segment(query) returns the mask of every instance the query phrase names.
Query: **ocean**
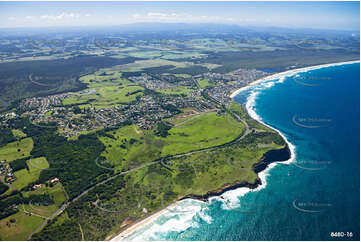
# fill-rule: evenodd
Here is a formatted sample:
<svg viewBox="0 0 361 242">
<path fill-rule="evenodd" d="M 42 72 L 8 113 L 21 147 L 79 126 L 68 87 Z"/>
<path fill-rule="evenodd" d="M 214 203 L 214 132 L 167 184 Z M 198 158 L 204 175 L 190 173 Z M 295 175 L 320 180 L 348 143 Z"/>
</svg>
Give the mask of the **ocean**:
<svg viewBox="0 0 361 242">
<path fill-rule="evenodd" d="M 360 105 L 360 63 L 355 63 L 321 68 L 263 82 L 244 90 L 234 97 L 235 101 L 245 104 L 251 116 L 280 131 L 287 139 L 295 155 L 292 161 L 281 163 L 274 163 L 265 171 L 259 174 L 264 185 L 251 191 L 245 187 L 226 192 L 220 197 L 215 197 L 208 203 L 188 199 L 183 201 L 173 210 L 169 211 L 130 235 L 127 239 L 144 240 L 360 240 Z"/>
</svg>

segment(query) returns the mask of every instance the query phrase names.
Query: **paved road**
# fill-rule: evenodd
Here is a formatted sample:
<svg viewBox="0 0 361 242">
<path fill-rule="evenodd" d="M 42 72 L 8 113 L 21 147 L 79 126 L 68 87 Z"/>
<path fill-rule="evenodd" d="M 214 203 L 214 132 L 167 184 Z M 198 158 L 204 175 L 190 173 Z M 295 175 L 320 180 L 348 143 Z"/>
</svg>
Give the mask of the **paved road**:
<svg viewBox="0 0 361 242">
<path fill-rule="evenodd" d="M 197 81 L 193 78 L 192 79 L 192 80 L 199 90 L 203 90 L 202 89 Z"/>
<path fill-rule="evenodd" d="M 32 235 L 41 231 L 46 225 L 50 221 L 63 212 L 64 212 L 67 207 L 72 203 L 78 200 L 85 195 L 90 191 L 96 187 L 104 184 L 120 176 L 131 172 L 140 169 L 159 163 L 163 162 L 165 158 L 160 158 L 154 161 L 132 169 L 117 174 L 102 181 L 91 186 L 75 197 L 62 205 L 61 207 L 50 216 L 44 220 L 44 222 L 29 236 L 29 240 L 31 239 Z M 167 159 L 176 158 L 182 157 L 198 153 L 215 150 L 223 147 L 231 145 L 238 142 L 250 133 L 249 127 L 248 123 L 243 120 L 236 114 L 230 111 L 235 118 L 240 122 L 244 124 L 246 128 L 242 135 L 231 141 L 227 143 L 220 145 L 212 147 L 199 150 L 171 156 L 166 157 Z"/>
<path fill-rule="evenodd" d="M 121 172 L 98 183 L 93 185 L 85 190 L 81 193 L 72 199 L 65 203 L 57 210 L 50 216 L 46 218 L 42 224 L 30 235 L 28 239 L 30 240 L 33 234 L 40 232 L 46 225 L 46 224 L 57 216 L 64 212 L 67 207 L 73 202 L 77 201 L 78 200 L 85 195 L 90 191 L 96 187 L 100 185 L 102 185 L 122 175 L 126 174 L 135 170 L 141 169 L 146 167 L 161 162 L 157 160 L 153 162 L 145 164 L 141 166 L 131 169 L 127 171 Z"/>
</svg>

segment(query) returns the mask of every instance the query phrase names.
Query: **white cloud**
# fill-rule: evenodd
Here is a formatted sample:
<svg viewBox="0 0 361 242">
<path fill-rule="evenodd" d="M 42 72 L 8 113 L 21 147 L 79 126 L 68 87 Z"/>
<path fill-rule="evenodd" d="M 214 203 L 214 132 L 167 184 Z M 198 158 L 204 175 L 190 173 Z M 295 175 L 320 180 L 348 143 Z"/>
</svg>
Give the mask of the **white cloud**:
<svg viewBox="0 0 361 242">
<path fill-rule="evenodd" d="M 44 20 L 57 21 L 68 20 L 79 19 L 81 16 L 82 15 L 78 13 L 68 12 L 70 13 L 64 12 L 63 12 L 58 15 L 43 15 L 39 17 Z"/>
<path fill-rule="evenodd" d="M 173 12 L 169 13 L 161 12 L 148 12 L 144 14 L 137 13 L 132 15 L 132 19 L 136 21 L 155 22 L 214 22 L 219 21 L 228 22 L 232 22 L 236 21 L 235 19 L 216 16 L 209 16 L 205 15 L 197 16 L 186 13 L 181 13 Z"/>
<path fill-rule="evenodd" d="M 148 11 L 147 16 L 151 17 L 155 16 L 156 17 L 167 17 L 168 15 L 169 14 L 161 13 L 153 12 L 149 12 Z"/>
</svg>

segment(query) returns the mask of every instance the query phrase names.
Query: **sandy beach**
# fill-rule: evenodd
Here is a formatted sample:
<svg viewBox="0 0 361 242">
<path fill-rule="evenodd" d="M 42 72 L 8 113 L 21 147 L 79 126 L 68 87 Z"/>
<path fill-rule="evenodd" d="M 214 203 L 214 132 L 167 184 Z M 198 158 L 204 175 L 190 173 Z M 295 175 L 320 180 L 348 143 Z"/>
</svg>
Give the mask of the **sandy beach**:
<svg viewBox="0 0 361 242">
<path fill-rule="evenodd" d="M 152 214 L 144 218 L 142 218 L 138 221 L 133 224 L 132 224 L 126 229 L 119 234 L 109 239 L 111 241 L 120 241 L 127 240 L 127 237 L 137 230 L 150 223 L 157 219 L 159 217 L 166 213 L 170 210 L 176 207 L 177 205 L 180 201 L 175 201 L 175 202 L 160 210 L 155 212 Z"/>
<path fill-rule="evenodd" d="M 298 73 L 305 72 L 312 70 L 314 70 L 326 67 L 342 65 L 347 64 L 351 64 L 361 62 L 358 60 L 356 61 L 352 61 L 335 63 L 325 64 L 300 68 L 296 69 L 293 69 L 286 71 L 274 74 L 257 80 L 244 87 L 241 88 L 233 92 L 230 96 L 232 98 L 234 97 L 244 90 L 250 87 L 258 84 L 262 82 L 281 78 L 283 77 L 292 76 Z"/>
<path fill-rule="evenodd" d="M 255 81 L 246 86 L 239 89 L 233 92 L 230 96 L 232 98 L 239 94 L 239 93 L 252 86 L 254 86 L 262 82 L 286 77 L 295 75 L 295 74 L 308 71 L 326 67 L 357 63 L 361 61 L 357 60 L 359 61 L 354 61 L 335 63 L 313 66 L 295 69 L 290 70 L 268 76 Z M 139 220 L 117 235 L 112 236 L 109 240 L 112 241 L 119 241 L 126 240 L 133 233 L 144 226 L 151 223 L 159 217 L 168 212 L 168 210 L 176 207 L 180 201 L 176 201 L 165 208 L 161 209 L 146 217 Z M 287 161 L 282 163 L 288 164 L 295 159 L 295 148 L 287 139 L 281 132 L 266 124 L 262 122 L 259 116 L 249 107 L 247 107 L 250 116 L 254 119 L 258 121 L 268 127 L 276 131 L 282 136 L 288 145 L 290 149 L 291 153 L 291 158 Z M 256 189 L 258 190 L 264 188 L 266 185 L 266 179 L 265 179 L 267 171 L 276 165 L 276 163 L 274 163 L 264 171 L 259 173 L 260 178 L 262 181 L 262 185 Z M 247 193 L 249 189 L 244 187 L 244 193 Z M 247 105 L 250 105 L 251 98 L 247 103 Z"/>
</svg>

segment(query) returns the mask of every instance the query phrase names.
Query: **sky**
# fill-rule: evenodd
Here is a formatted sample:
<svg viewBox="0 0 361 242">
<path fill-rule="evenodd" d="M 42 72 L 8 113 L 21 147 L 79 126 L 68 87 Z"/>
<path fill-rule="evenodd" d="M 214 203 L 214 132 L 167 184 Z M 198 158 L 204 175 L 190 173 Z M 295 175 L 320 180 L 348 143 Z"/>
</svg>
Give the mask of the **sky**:
<svg viewBox="0 0 361 242">
<path fill-rule="evenodd" d="M 243 26 L 250 26 L 300 28 L 329 29 L 342 30 L 360 30 L 360 2 L 354 2 L 0 2 L 0 28 L 17 27 L 38 27 L 61 26 L 110 26 L 140 22 L 190 23 L 222 23 L 235 24 Z"/>
</svg>

